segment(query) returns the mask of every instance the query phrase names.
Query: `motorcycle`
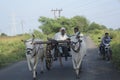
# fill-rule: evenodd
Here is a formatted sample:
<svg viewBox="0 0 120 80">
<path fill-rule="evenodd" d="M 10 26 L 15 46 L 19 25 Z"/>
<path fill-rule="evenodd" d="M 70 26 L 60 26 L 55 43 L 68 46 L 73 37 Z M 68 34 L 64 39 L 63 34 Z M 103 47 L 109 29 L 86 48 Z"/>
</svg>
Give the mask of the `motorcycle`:
<svg viewBox="0 0 120 80">
<path fill-rule="evenodd" d="M 110 44 L 104 44 L 104 56 L 107 61 L 111 60 L 111 58 L 112 52 L 110 48 Z"/>
<path fill-rule="evenodd" d="M 110 47 L 110 43 L 106 43 L 99 46 L 100 57 L 101 55 L 102 58 L 104 60 L 110 61 L 112 58 L 112 51 Z M 99 37 L 98 39 L 100 39 Z M 100 41 L 99 40 L 99 42 L 100 42 Z"/>
</svg>

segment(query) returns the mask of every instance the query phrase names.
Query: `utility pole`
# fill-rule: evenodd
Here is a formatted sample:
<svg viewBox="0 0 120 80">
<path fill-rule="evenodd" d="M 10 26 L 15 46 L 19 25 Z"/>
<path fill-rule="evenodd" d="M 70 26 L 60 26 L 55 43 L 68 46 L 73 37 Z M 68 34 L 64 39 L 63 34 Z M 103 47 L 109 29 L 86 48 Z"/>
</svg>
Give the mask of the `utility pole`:
<svg viewBox="0 0 120 80">
<path fill-rule="evenodd" d="M 54 17 L 56 20 L 57 16 L 56 17 L 57 8 L 56 10 L 54 9 L 50 10 L 54 13 Z"/>
<path fill-rule="evenodd" d="M 61 11 L 64 11 L 61 9 L 53 9 L 50 11 L 54 12 L 54 17 L 55 19 L 61 16 Z M 58 13 L 57 17 L 56 14 L 56 13 Z"/>
<path fill-rule="evenodd" d="M 60 16 L 61 18 L 61 11 L 64 11 L 62 9 L 58 9 L 59 18 Z"/>
</svg>

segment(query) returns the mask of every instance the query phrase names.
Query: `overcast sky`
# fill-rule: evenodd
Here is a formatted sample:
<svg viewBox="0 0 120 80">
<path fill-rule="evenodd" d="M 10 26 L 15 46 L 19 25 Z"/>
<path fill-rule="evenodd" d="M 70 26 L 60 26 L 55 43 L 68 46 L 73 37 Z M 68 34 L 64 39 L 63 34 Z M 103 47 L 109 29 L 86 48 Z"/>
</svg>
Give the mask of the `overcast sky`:
<svg viewBox="0 0 120 80">
<path fill-rule="evenodd" d="M 38 19 L 40 16 L 44 16 L 52 18 L 54 17 L 53 14 L 54 13 L 50 11 L 53 9 L 63 9 L 63 10 L 60 15 L 70 18 L 77 15 L 81 15 L 84 16 L 91 22 L 95 21 L 95 22 L 106 26 L 109 28 L 114 28 L 112 29 L 120 28 L 120 0 L 0 0 L 0 33 L 5 33 L 9 35 L 12 35 L 19 34 L 23 32 L 29 32 L 34 29 L 37 29 L 40 24 L 38 21 Z M 22 30 L 22 26 L 24 27 Z"/>
</svg>

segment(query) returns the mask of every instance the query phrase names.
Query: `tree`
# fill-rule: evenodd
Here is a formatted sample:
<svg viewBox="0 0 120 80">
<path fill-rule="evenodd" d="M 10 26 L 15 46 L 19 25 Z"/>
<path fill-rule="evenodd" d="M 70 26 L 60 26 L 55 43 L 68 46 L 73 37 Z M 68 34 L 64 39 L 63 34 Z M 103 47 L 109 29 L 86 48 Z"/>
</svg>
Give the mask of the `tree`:
<svg viewBox="0 0 120 80">
<path fill-rule="evenodd" d="M 89 22 L 84 16 L 76 16 L 71 19 L 73 23 L 74 28 L 76 26 L 82 31 L 86 32 L 88 28 Z"/>
<path fill-rule="evenodd" d="M 94 22 L 93 22 L 89 25 L 88 29 L 89 31 L 92 30 L 97 30 L 95 29 L 102 30 L 107 29 L 106 26 L 98 24 Z"/>
<path fill-rule="evenodd" d="M 73 28 L 77 26 L 80 30 L 81 31 L 86 31 L 88 26 L 89 22 L 85 17 L 81 16 L 76 16 L 72 18 L 68 19 L 70 18 L 61 17 L 57 19 L 55 19 L 44 17 L 43 16 L 39 18 L 39 21 L 42 25 L 38 28 L 42 29 L 45 34 L 49 34 L 58 32 L 61 27 L 65 27 L 67 31 L 68 34 L 72 33 L 73 29 Z"/>
<path fill-rule="evenodd" d="M 1 36 L 7 36 L 7 34 L 3 33 L 1 33 Z"/>
<path fill-rule="evenodd" d="M 120 31 L 120 28 L 119 28 L 117 29 L 116 30 L 116 31 Z"/>
<path fill-rule="evenodd" d="M 106 29 L 108 28 L 104 25 L 101 25 L 101 29 Z"/>
<path fill-rule="evenodd" d="M 52 19 L 45 17 L 43 17 L 43 16 L 39 18 L 39 21 L 42 25 L 38 27 L 43 30 L 43 33 L 48 34 L 52 32 L 52 30 L 51 30 L 53 26 L 52 27 L 52 23 L 54 23 Z"/>
</svg>

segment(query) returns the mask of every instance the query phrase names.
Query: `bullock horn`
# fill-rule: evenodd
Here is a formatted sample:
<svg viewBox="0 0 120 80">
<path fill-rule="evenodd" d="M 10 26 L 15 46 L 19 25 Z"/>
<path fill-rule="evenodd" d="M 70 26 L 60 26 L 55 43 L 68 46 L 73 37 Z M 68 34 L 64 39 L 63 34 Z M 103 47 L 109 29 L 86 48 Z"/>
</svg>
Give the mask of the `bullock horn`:
<svg viewBox="0 0 120 80">
<path fill-rule="evenodd" d="M 24 42 L 24 40 L 20 40 L 23 42 Z"/>
<path fill-rule="evenodd" d="M 25 43 L 27 41 L 25 40 L 20 40 Z"/>
<path fill-rule="evenodd" d="M 36 35 L 32 34 L 32 37 L 35 38 L 35 36 Z"/>
<path fill-rule="evenodd" d="M 32 43 L 31 43 L 32 45 L 35 38 L 35 36 L 36 35 L 32 34 L 33 39 L 32 37 Z"/>
</svg>

